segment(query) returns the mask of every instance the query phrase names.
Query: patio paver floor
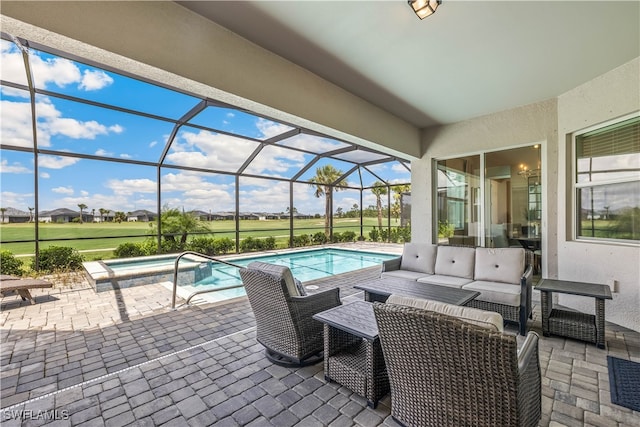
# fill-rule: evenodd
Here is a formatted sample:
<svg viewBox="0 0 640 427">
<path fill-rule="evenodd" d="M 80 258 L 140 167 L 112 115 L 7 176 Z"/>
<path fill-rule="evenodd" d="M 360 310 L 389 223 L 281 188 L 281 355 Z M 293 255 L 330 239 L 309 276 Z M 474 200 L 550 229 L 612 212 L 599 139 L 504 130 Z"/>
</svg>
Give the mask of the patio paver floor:
<svg viewBox="0 0 640 427">
<path fill-rule="evenodd" d="M 159 284 L 97 294 L 89 288 L 34 291 L 38 304 L 30 305 L 13 296 L 2 298 L 0 350 L 1 408 L 0 414 L 3 426 L 24 425 L 223 425 L 276 426 L 309 425 L 351 426 L 398 425 L 389 417 L 390 396 L 385 397 L 375 410 L 367 407 L 365 399 L 338 384 L 325 382 L 321 364 L 298 369 L 289 369 L 271 364 L 264 356 L 263 347 L 255 341 L 255 325 L 248 301 L 244 298 L 227 303 L 184 307 L 176 311 L 169 310 L 171 293 Z M 601 350 L 590 344 L 554 337 L 540 337 L 540 356 L 543 378 L 543 416 L 539 425 L 640 426 L 640 413 L 610 403 L 606 355 L 640 361 L 640 334 L 609 323 L 606 332 L 607 350 Z M 317 281 L 320 287 L 340 286 L 343 302 L 362 298 L 352 287 L 355 281 L 376 277 L 379 270 L 374 268 L 357 274 L 351 273 Z M 540 333 L 539 304 L 529 328 Z M 516 327 L 507 327 L 510 332 L 516 333 Z M 57 414 L 57 420 L 45 419 Z"/>
</svg>

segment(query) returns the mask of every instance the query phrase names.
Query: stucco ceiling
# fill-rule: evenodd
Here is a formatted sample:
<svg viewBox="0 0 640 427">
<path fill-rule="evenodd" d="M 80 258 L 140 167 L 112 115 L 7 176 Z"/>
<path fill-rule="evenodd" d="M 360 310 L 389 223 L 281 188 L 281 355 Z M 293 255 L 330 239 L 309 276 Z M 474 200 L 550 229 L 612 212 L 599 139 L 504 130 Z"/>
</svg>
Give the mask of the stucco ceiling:
<svg viewBox="0 0 640 427">
<path fill-rule="evenodd" d="M 555 97 L 631 60 L 640 55 L 640 1 L 465 1 L 445 0 L 434 15 L 420 22 L 404 0 L 389 1 L 306 1 L 178 2 L 184 6 L 229 29 L 235 33 L 287 59 L 419 127 L 455 122 Z"/>
</svg>

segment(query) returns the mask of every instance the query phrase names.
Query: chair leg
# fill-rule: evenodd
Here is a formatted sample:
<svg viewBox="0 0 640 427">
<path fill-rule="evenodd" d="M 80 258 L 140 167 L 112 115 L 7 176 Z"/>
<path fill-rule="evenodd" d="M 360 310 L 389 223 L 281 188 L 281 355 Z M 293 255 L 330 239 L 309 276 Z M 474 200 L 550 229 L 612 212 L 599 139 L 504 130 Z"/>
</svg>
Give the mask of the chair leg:
<svg viewBox="0 0 640 427">
<path fill-rule="evenodd" d="M 28 289 L 20 289 L 19 288 L 18 293 L 21 297 L 23 301 L 28 300 L 32 305 L 36 303 L 34 299 L 31 295 Z"/>
</svg>

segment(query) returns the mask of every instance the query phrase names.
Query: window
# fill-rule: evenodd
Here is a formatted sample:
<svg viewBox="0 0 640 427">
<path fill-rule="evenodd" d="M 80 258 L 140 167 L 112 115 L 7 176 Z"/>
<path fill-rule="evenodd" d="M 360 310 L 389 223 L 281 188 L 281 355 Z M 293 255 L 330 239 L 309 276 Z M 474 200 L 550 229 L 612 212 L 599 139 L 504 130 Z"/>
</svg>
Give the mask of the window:
<svg viewBox="0 0 640 427">
<path fill-rule="evenodd" d="M 575 140 L 576 164 L 575 168 L 576 214 L 576 234 L 578 239 L 622 241 L 640 243 L 640 117 L 636 116 L 625 120 L 576 135 Z"/>
</svg>

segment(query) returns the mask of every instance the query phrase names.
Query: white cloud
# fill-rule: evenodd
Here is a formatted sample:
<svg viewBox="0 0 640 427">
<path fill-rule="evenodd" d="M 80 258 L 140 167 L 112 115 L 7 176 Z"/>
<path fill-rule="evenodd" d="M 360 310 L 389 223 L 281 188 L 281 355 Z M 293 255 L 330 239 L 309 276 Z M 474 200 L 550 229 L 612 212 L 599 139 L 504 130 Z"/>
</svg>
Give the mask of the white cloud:
<svg viewBox="0 0 640 427">
<path fill-rule="evenodd" d="M 292 127 L 282 124 L 271 121 L 263 118 L 259 118 L 256 124 L 256 126 L 261 133 L 265 138 L 270 138 L 279 135 L 292 129 Z"/>
<path fill-rule="evenodd" d="M 52 135 L 59 134 L 75 139 L 94 139 L 99 135 L 106 135 L 108 131 L 107 127 L 94 120 L 84 122 L 69 118 L 56 117 L 51 120 L 48 120 L 47 127 Z"/>
<path fill-rule="evenodd" d="M 305 134 L 299 134 L 278 143 L 284 146 L 294 147 L 316 153 L 323 153 L 337 149 L 346 146 L 346 144 L 326 138 Z"/>
<path fill-rule="evenodd" d="M 214 169 L 214 170 L 233 171 L 237 170 L 244 162 L 249 154 L 253 152 L 258 145 L 258 143 L 242 139 L 220 134 L 216 134 L 206 131 L 201 131 L 197 133 L 189 132 L 182 132 L 177 139 L 172 145 L 172 151 L 167 155 L 167 160 L 175 164 Z"/>
<path fill-rule="evenodd" d="M 119 157 L 125 159 L 129 159 L 133 158 L 132 156 L 126 153 L 123 153 L 119 155 Z"/>
<path fill-rule="evenodd" d="M 395 172 L 398 173 L 410 174 L 410 170 L 409 172 L 402 164 L 398 163 L 394 163 L 391 169 Z"/>
<path fill-rule="evenodd" d="M 263 174 L 267 171 L 278 173 L 283 173 L 287 171 L 291 168 L 301 169 L 305 164 L 305 158 L 304 153 L 275 146 L 267 146 L 261 150 L 259 154 L 250 164 L 246 171 L 247 173 L 258 174 Z"/>
<path fill-rule="evenodd" d="M 4 191 L 0 193 L 0 198 L 2 201 L 2 207 L 12 207 L 23 210 L 27 211 L 27 206 L 33 206 L 34 197 L 33 193 L 20 193 Z"/>
<path fill-rule="evenodd" d="M 18 162 L 14 162 L 11 166 L 5 158 L 0 163 L 1 168 L 0 169 L 0 173 L 6 173 L 21 174 L 34 172 Z"/>
<path fill-rule="evenodd" d="M 112 152 L 108 152 L 107 150 L 101 148 L 97 150 L 96 149 L 95 155 L 100 156 L 112 156 L 113 154 Z"/>
<path fill-rule="evenodd" d="M 27 102 L 16 102 L 5 100 L 0 100 L 0 131 L 2 135 L 2 143 L 4 144 L 25 147 L 33 147 L 33 138 L 31 114 L 30 104 Z M 48 145 L 48 138 L 44 138 L 44 146 Z"/>
<path fill-rule="evenodd" d="M 101 70 L 85 70 L 83 74 L 82 79 L 80 83 L 79 88 L 87 91 L 98 90 L 110 85 L 113 83 L 113 78 Z"/>
<path fill-rule="evenodd" d="M 54 83 L 57 87 L 63 87 L 72 83 L 79 82 L 81 78 L 81 74 L 79 68 L 72 62 L 63 58 L 53 58 L 43 59 L 34 53 L 30 53 L 29 58 L 35 81 L 37 87 L 42 87 L 46 88 L 50 83 Z"/>
<path fill-rule="evenodd" d="M 67 157 L 47 155 L 42 155 L 39 159 L 39 166 L 44 168 L 55 169 L 61 169 L 65 167 L 70 166 L 80 161 L 80 159 L 71 157 Z"/>
<path fill-rule="evenodd" d="M 124 130 L 125 129 L 121 126 L 117 124 L 115 125 L 109 126 L 108 129 L 111 132 L 118 134 L 122 133 Z"/>
<path fill-rule="evenodd" d="M 52 193 L 63 194 L 71 195 L 75 192 L 74 191 L 72 187 L 64 187 L 60 186 L 62 187 L 56 187 L 51 189 Z"/>
<path fill-rule="evenodd" d="M 123 179 L 125 180 L 113 179 L 106 182 L 106 187 L 113 191 L 114 194 L 118 196 L 128 196 L 137 193 L 155 193 L 157 190 L 156 182 L 145 178 L 141 178 L 139 179 Z"/>
<path fill-rule="evenodd" d="M 2 75 L 2 79 L 5 80 L 15 82 L 20 84 L 27 85 L 27 81 L 23 58 L 21 52 L 13 43 L 2 39 L 1 44 L 1 53 L 0 70 Z"/>
<path fill-rule="evenodd" d="M 89 195 L 89 192 L 85 191 L 86 190 L 81 190 L 80 193 L 81 196 L 85 197 Z"/>
<path fill-rule="evenodd" d="M 46 172 L 41 172 L 40 174 L 40 178 L 47 179 L 51 178 L 50 177 L 50 174 Z"/>
<path fill-rule="evenodd" d="M 149 148 L 151 148 L 155 146 L 158 142 L 154 140 L 155 141 L 150 142 L 149 144 Z"/>
</svg>

